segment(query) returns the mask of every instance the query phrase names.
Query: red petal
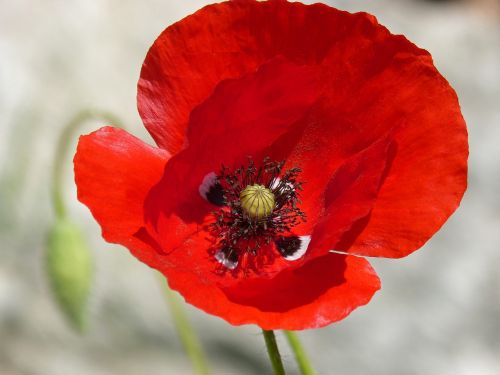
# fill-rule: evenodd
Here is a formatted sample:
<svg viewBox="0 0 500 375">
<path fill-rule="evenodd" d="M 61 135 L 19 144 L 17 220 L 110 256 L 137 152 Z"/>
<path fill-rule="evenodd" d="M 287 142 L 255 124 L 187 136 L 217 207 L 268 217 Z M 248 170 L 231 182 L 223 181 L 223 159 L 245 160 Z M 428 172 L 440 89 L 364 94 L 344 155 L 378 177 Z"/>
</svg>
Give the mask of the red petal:
<svg viewBox="0 0 500 375">
<path fill-rule="evenodd" d="M 350 158 L 337 169 L 327 185 L 323 197 L 323 209 L 313 230 L 306 258 L 317 256 L 331 250 L 348 250 L 338 244 L 344 237 L 345 233 L 349 231 L 362 219 L 369 215 L 375 202 L 385 174 L 390 167 L 395 150 L 392 136 L 388 135 L 361 152 Z M 310 212 L 314 209 L 305 205 L 306 212 Z M 319 204 L 318 200 L 313 197 L 312 204 Z"/>
<path fill-rule="evenodd" d="M 330 254 L 314 260 L 295 270 L 285 270 L 272 279 L 257 278 L 244 280 L 237 285 L 227 288 L 220 288 L 201 279 L 190 272 L 182 272 L 175 268 L 167 268 L 163 269 L 171 287 L 181 293 L 188 302 L 209 313 L 221 317 L 233 325 L 256 324 L 265 330 L 280 329 L 298 330 L 310 328 L 319 328 L 344 318 L 354 309 L 367 303 L 380 287 L 379 279 L 367 261 L 359 257 Z"/>
<path fill-rule="evenodd" d="M 199 187 L 206 175 L 213 172 L 218 173 L 222 165 L 232 169 L 247 163 L 247 156 L 253 157 L 256 163 L 260 163 L 265 155 L 265 150 L 271 146 L 283 135 L 301 124 L 300 120 L 305 116 L 320 94 L 318 78 L 315 69 L 295 65 L 281 58 L 277 58 L 262 66 L 257 72 L 235 80 L 224 81 L 217 87 L 212 96 L 192 113 L 188 135 L 189 147 L 173 157 L 167 164 L 163 178 L 150 194 L 146 210 L 151 233 L 157 232 L 158 239 L 168 251 L 183 241 L 185 237 L 193 234 L 204 219 L 214 208 L 200 196 Z"/>
<path fill-rule="evenodd" d="M 138 85 L 138 108 L 145 125 L 159 146 L 175 153 L 183 148 L 188 121 L 191 111 L 211 94 L 218 83 L 225 79 L 236 78 L 253 71 L 268 60 L 280 55 L 299 64 L 319 64 L 332 48 L 341 51 L 360 51 L 361 44 L 374 39 L 373 33 L 388 36 L 387 30 L 374 22 L 373 17 L 366 14 L 352 15 L 321 4 L 307 5 L 282 1 L 260 2 L 254 1 L 228 2 L 208 6 L 167 28 L 157 39 L 146 56 Z M 351 61 L 339 59 L 334 63 L 340 71 L 350 67 Z"/>
<path fill-rule="evenodd" d="M 88 206 L 95 218 L 101 226 L 103 237 L 108 241 L 130 247 L 134 245 L 136 241 L 134 235 L 144 224 L 144 216 L 143 207 L 145 198 L 149 191 L 161 177 L 168 155 L 166 151 L 152 147 L 135 137 L 120 129 L 106 127 L 80 138 L 74 161 L 75 178 L 79 200 Z M 144 256 L 149 257 L 154 254 Z"/>
<path fill-rule="evenodd" d="M 467 162 L 468 152 L 467 133 L 455 92 L 433 67 L 429 58 L 424 57 L 408 61 L 408 56 L 401 56 L 381 74 L 358 90 L 356 104 L 345 109 L 353 122 L 378 127 L 382 124 L 394 124 L 394 139 L 397 145 L 397 152 L 368 221 L 362 226 L 357 228 L 347 242 L 352 243 L 357 236 L 350 252 L 369 256 L 402 257 L 421 247 L 443 224 L 458 206 L 467 186 Z"/>
</svg>

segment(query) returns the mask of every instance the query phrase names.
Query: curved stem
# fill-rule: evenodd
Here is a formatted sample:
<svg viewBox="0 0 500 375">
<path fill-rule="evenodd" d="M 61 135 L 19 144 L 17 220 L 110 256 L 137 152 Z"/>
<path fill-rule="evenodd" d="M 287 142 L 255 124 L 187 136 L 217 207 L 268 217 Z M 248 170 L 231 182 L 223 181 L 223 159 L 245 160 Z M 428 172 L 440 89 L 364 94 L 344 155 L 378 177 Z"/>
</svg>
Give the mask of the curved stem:
<svg viewBox="0 0 500 375">
<path fill-rule="evenodd" d="M 269 356 L 275 375 L 286 375 L 285 370 L 281 358 L 277 344 L 275 336 L 273 331 L 262 330 L 264 337 L 267 349 Z"/>
<path fill-rule="evenodd" d="M 52 199 L 55 212 L 57 217 L 62 219 L 66 214 L 66 206 L 64 202 L 62 191 L 63 171 L 64 162 L 66 159 L 69 149 L 70 142 L 76 135 L 78 129 L 87 121 L 100 119 L 110 123 L 118 127 L 122 127 L 119 119 L 109 112 L 100 110 L 83 110 L 78 113 L 65 125 L 57 143 L 54 162 L 54 166 L 52 180 Z"/>
<path fill-rule="evenodd" d="M 296 333 L 292 331 L 283 331 L 295 356 L 302 375 L 315 375 L 311 365 L 306 353 Z"/>
<path fill-rule="evenodd" d="M 166 297 L 171 310 L 172 316 L 177 332 L 186 352 L 190 359 L 197 375 L 208 375 L 209 373 L 207 362 L 203 351 L 194 331 L 189 322 L 184 309 L 177 296 L 169 287 L 166 280 L 162 280 Z"/>
</svg>

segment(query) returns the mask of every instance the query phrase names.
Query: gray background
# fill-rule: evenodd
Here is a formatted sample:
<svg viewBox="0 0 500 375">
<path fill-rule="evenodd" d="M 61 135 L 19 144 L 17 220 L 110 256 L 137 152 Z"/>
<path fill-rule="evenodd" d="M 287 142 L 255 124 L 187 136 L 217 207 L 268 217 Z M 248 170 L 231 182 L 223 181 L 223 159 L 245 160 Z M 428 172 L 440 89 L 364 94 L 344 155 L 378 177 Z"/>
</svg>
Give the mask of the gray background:
<svg viewBox="0 0 500 375">
<path fill-rule="evenodd" d="M 66 120 L 83 108 L 104 108 L 121 116 L 133 133 L 150 142 L 136 111 L 136 84 L 142 60 L 150 44 L 165 27 L 209 2 L 190 0 L 63 0 L 0 0 L 0 375 L 34 374 L 39 375 L 189 374 L 191 369 L 179 345 L 158 280 L 151 270 L 130 256 L 125 249 L 104 243 L 87 209 L 76 202 L 70 160 L 67 161 L 66 195 L 73 218 L 84 228 L 94 254 L 97 271 L 91 302 L 92 325 L 83 338 L 72 332 L 53 303 L 43 271 L 44 236 L 53 220 L 49 186 L 55 141 Z M 375 259 L 372 263 L 382 279 L 383 287 L 368 306 L 359 309 L 343 321 L 323 329 L 300 333 L 319 374 L 442 375 L 500 375 L 500 7 L 498 1 L 435 2 L 392 0 L 369 1 L 327 1 L 340 9 L 370 11 L 394 33 L 404 33 L 409 39 L 432 53 L 438 68 L 457 90 L 470 134 L 470 187 L 459 210 L 423 249 L 402 260 Z M 189 314 L 206 348 L 214 374 L 244 374 L 271 373 L 258 327 L 234 328 L 189 306 Z M 292 356 L 280 336 L 286 364 L 292 374 L 297 372 Z M 88 132 L 102 124 L 88 123 Z"/>
</svg>

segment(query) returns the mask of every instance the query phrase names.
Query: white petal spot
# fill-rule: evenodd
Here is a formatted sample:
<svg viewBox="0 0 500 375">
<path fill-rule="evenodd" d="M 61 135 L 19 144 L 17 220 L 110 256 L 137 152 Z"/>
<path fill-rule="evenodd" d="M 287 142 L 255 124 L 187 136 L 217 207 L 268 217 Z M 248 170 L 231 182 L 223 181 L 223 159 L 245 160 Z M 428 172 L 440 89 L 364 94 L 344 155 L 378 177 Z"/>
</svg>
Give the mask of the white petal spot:
<svg viewBox="0 0 500 375">
<path fill-rule="evenodd" d="M 212 186 L 214 186 L 217 180 L 217 175 L 213 172 L 209 172 L 203 179 L 202 183 L 199 187 L 199 192 L 202 197 L 206 200 L 208 200 L 207 195 L 210 190 Z"/>
<path fill-rule="evenodd" d="M 228 255 L 223 250 L 219 250 L 215 255 L 216 260 L 221 264 L 227 268 L 231 270 L 233 270 L 237 267 L 238 263 L 237 261 L 233 261 L 229 259 Z"/>
<path fill-rule="evenodd" d="M 306 252 L 311 241 L 311 236 L 309 235 L 305 235 L 307 236 L 299 236 L 300 242 L 300 246 L 298 250 L 294 253 L 291 255 L 285 257 L 286 260 L 293 261 L 297 260 L 304 256 Z"/>
</svg>

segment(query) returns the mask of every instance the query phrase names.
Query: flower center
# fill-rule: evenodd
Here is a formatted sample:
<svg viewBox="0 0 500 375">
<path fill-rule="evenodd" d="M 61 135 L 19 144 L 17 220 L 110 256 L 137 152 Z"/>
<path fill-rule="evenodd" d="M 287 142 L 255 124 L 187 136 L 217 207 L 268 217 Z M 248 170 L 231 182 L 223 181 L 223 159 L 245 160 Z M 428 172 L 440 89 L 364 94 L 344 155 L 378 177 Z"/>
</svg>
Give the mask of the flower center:
<svg viewBox="0 0 500 375">
<path fill-rule="evenodd" d="M 273 211 L 275 204 L 274 195 L 271 190 L 265 187 L 264 185 L 255 184 L 253 185 L 249 185 L 243 190 L 241 192 L 239 196 L 242 210 L 250 218 L 254 220 L 262 219 L 268 217 Z"/>
<path fill-rule="evenodd" d="M 200 188 L 200 194 L 213 204 L 221 208 L 213 212 L 215 219 L 214 223 L 210 225 L 210 231 L 214 238 L 214 255 L 216 260 L 228 269 L 234 269 L 245 260 L 245 264 L 254 263 L 257 254 L 263 255 L 263 258 L 272 258 L 271 254 L 262 251 L 263 248 L 270 249 L 268 245 L 275 246 L 281 255 L 286 258 L 292 255 L 299 249 L 302 240 L 292 233 L 292 228 L 305 219 L 305 214 L 298 207 L 299 201 L 299 193 L 302 189 L 302 183 L 298 181 L 299 168 L 293 168 L 283 172 L 284 162 L 270 161 L 267 157 L 258 168 L 250 158 L 247 165 L 233 170 L 223 167 L 219 174 L 212 173 L 206 176 Z"/>
</svg>

